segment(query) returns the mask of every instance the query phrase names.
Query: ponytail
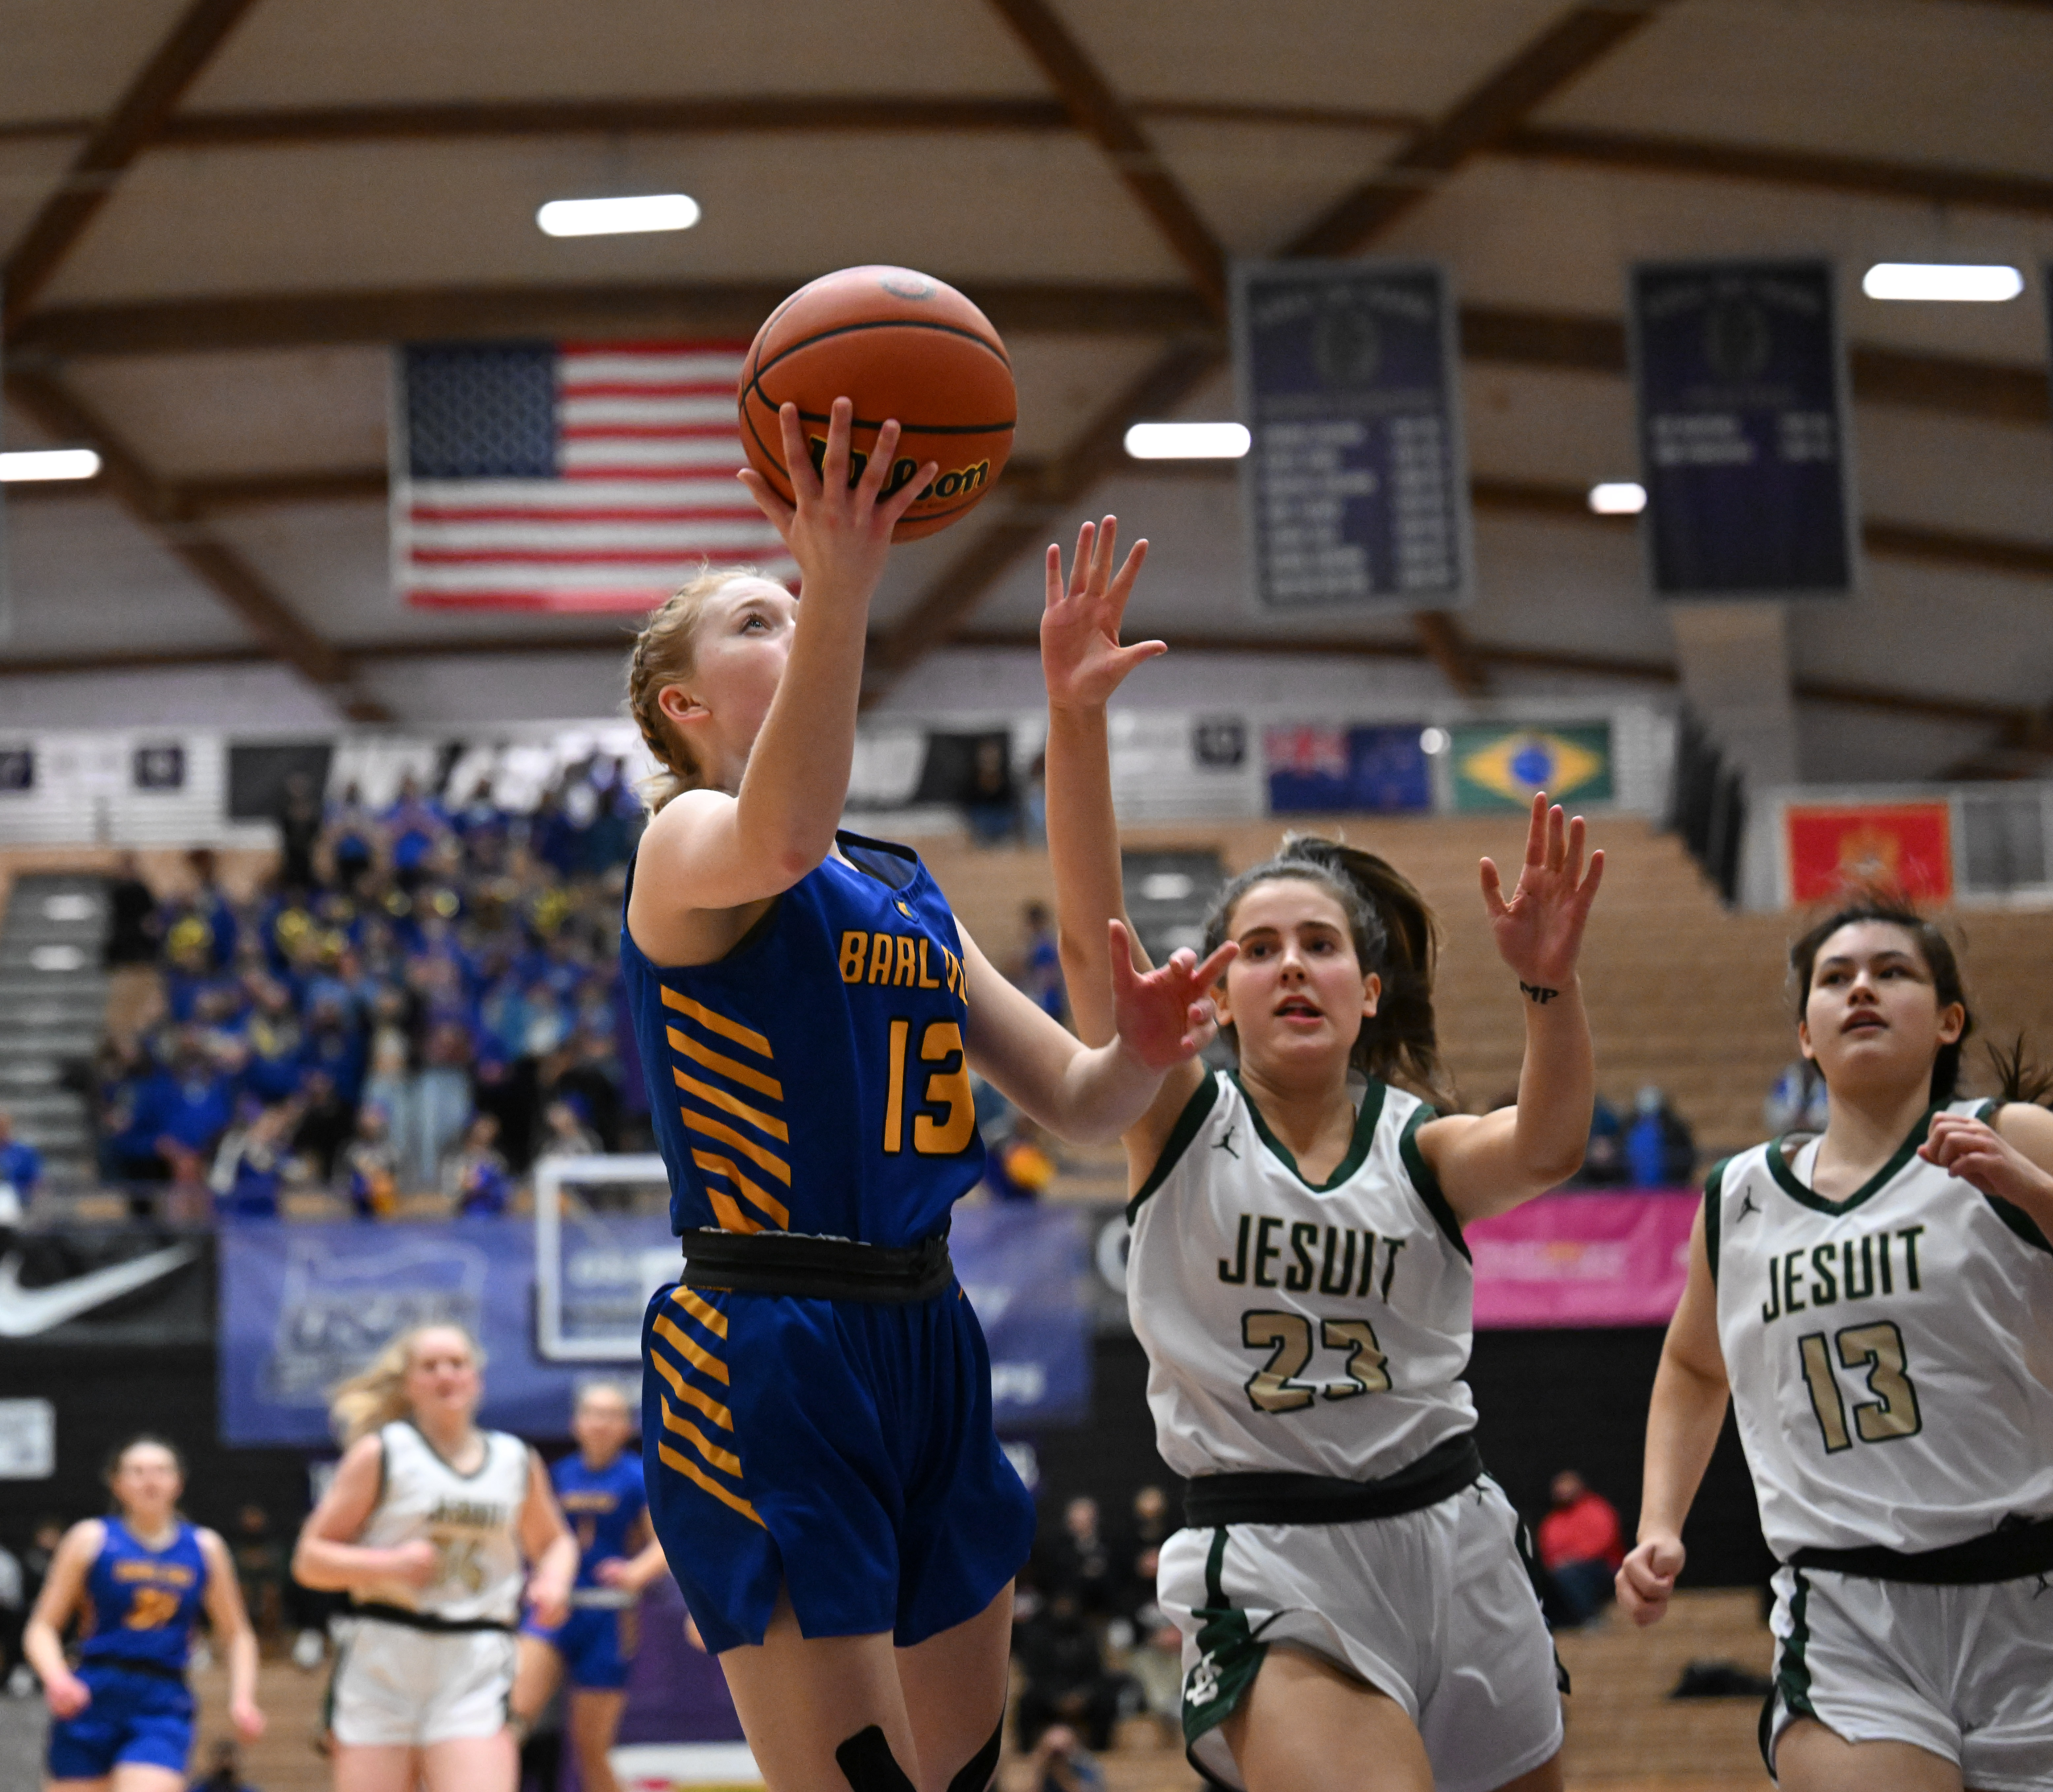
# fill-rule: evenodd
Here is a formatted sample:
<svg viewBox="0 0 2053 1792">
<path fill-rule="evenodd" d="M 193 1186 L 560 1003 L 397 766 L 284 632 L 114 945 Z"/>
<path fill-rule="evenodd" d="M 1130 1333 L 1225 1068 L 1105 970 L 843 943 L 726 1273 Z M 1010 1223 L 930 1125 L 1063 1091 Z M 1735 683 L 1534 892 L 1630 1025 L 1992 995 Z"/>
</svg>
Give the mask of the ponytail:
<svg viewBox="0 0 2053 1792">
<path fill-rule="evenodd" d="M 1347 916 L 1356 958 L 1364 973 L 1376 973 L 1382 984 L 1376 1015 L 1364 1017 L 1349 1056 L 1350 1065 L 1365 1076 L 1411 1089 L 1445 1112 L 1458 1106 L 1439 1053 L 1432 990 L 1438 940 L 1435 918 L 1415 887 L 1384 859 L 1343 843 L 1311 835 L 1288 835 L 1274 856 L 1233 878 L 1219 896 L 1206 921 L 1204 951 L 1207 955 L 1225 941 L 1234 911 L 1247 892 L 1262 882 L 1290 879 L 1310 882 L 1333 895 Z"/>
<path fill-rule="evenodd" d="M 732 581 L 761 576 L 753 567 L 739 566 L 714 569 L 708 565 L 656 609 L 635 638 L 627 670 L 627 702 L 630 712 L 658 769 L 642 786 L 642 796 L 652 815 L 685 791 L 703 788 L 708 780 L 697 756 L 661 712 L 659 700 L 661 690 L 690 679 L 696 667 L 696 631 L 707 601 Z"/>
</svg>

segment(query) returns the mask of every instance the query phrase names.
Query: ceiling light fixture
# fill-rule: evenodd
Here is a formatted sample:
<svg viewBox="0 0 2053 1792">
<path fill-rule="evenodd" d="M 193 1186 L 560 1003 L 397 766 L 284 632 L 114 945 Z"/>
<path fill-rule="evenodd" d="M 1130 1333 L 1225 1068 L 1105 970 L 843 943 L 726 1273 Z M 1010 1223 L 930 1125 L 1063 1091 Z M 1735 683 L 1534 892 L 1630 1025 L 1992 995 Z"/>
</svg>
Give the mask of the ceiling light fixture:
<svg viewBox="0 0 2053 1792">
<path fill-rule="evenodd" d="M 536 222 L 544 234 L 556 238 L 680 230 L 693 227 L 702 215 L 697 202 L 681 192 L 612 198 L 553 200 L 540 206 Z"/>
<path fill-rule="evenodd" d="M 1147 460 L 1236 459 L 1246 455 L 1252 441 L 1247 427 L 1238 422 L 1137 422 L 1129 428 L 1124 438 L 1125 451 L 1132 458 Z"/>
<path fill-rule="evenodd" d="M 84 480 L 95 477 L 101 469 L 100 456 L 88 448 L 0 452 L 0 483 L 33 482 Z"/>
<path fill-rule="evenodd" d="M 2025 284 L 2020 270 L 2008 265 L 1969 265 L 1882 262 L 1870 266 L 1863 281 L 1863 291 L 1874 300 L 1991 303 L 2010 301 L 2022 293 Z"/>
<path fill-rule="evenodd" d="M 1588 506 L 1593 513 L 1606 516 L 1638 514 L 1646 508 L 1647 494 L 1643 487 L 1635 481 L 1605 481 L 1592 485 L 1588 494 Z"/>
</svg>

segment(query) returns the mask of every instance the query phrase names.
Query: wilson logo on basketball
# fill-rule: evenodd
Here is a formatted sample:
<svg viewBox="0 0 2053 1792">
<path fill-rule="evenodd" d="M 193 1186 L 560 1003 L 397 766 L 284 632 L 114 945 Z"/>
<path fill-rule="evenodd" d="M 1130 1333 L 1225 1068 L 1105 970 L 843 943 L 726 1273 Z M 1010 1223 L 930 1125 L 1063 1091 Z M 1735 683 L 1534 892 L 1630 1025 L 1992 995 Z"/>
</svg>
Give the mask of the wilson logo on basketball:
<svg viewBox="0 0 2053 1792">
<path fill-rule="evenodd" d="M 964 496 L 979 491 L 990 477 L 990 462 L 987 458 L 968 466 L 939 475 L 931 484 L 919 493 L 916 502 Z M 908 456 L 895 459 L 882 494 L 887 497 L 901 489 L 918 472 L 918 462 Z M 860 480 L 869 456 L 861 450 L 850 450 L 850 484 L 851 487 Z M 810 458 L 816 474 L 822 470 L 826 444 L 823 436 L 811 436 L 809 441 Z"/>
</svg>

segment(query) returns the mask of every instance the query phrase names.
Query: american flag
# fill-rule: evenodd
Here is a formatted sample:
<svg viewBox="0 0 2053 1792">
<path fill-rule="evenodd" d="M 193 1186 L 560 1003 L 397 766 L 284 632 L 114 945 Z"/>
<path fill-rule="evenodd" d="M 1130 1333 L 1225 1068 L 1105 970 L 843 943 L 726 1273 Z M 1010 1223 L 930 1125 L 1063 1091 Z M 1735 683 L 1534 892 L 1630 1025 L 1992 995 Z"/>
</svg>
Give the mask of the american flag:
<svg viewBox="0 0 2053 1792">
<path fill-rule="evenodd" d="M 734 476 L 744 461 L 734 396 L 747 345 L 731 343 L 500 344 L 411 345 L 398 352 L 403 439 L 399 442 L 391 507 L 393 577 L 404 603 L 416 607 L 613 612 L 646 611 L 697 572 L 703 564 L 752 563 L 773 579 L 796 574 L 779 537 Z"/>
</svg>

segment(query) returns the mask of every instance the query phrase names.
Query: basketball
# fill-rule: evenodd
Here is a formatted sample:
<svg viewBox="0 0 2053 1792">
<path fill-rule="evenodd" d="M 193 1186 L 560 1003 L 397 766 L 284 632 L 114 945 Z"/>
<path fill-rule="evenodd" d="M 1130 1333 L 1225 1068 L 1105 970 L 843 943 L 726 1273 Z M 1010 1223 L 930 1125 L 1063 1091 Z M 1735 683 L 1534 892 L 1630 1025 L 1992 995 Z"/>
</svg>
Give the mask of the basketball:
<svg viewBox="0 0 2053 1792">
<path fill-rule="evenodd" d="M 787 298 L 762 324 L 744 361 L 737 396 L 748 459 L 783 498 L 793 498 L 781 448 L 778 411 L 784 403 L 796 403 L 816 467 L 824 453 L 830 407 L 845 395 L 854 406 L 851 477 L 860 475 L 884 421 L 896 417 L 902 430 L 886 492 L 897 490 L 930 459 L 940 470 L 894 528 L 893 540 L 905 541 L 933 534 L 967 514 L 995 485 L 1010 454 L 1017 400 L 1010 359 L 995 328 L 976 306 L 947 284 L 906 268 L 874 265 L 846 269 L 813 281 Z"/>
</svg>

